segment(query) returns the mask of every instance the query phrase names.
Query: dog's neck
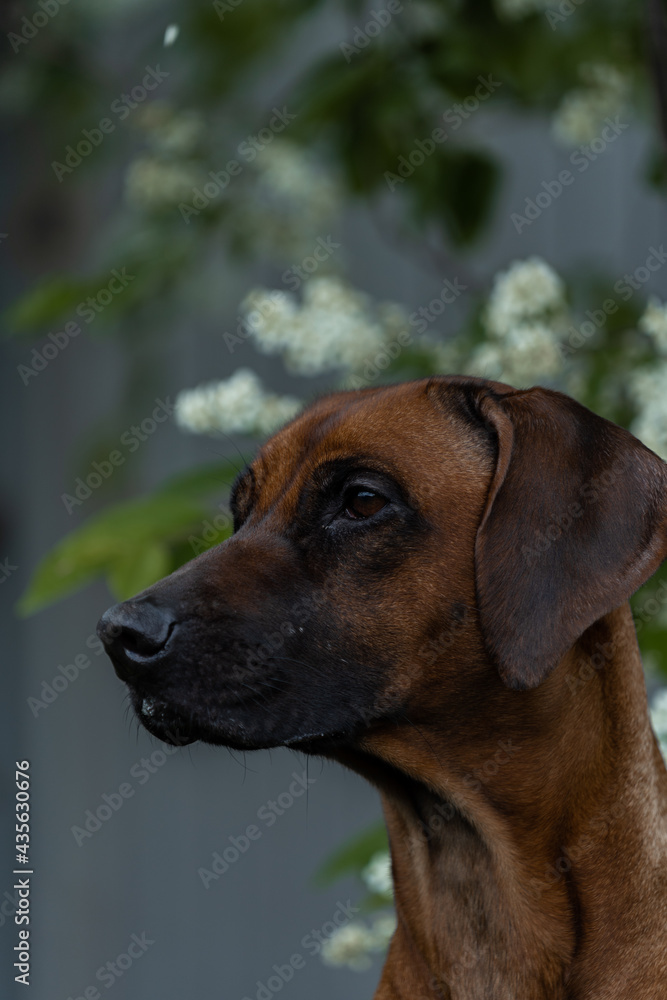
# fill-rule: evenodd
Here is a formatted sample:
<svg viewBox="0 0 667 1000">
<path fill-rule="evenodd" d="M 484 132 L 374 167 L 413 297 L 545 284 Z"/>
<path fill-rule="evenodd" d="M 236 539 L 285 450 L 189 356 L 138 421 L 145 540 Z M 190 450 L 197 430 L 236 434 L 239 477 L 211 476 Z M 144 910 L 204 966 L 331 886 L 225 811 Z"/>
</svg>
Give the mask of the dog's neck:
<svg viewBox="0 0 667 1000">
<path fill-rule="evenodd" d="M 477 694 L 478 721 L 471 734 L 467 707 L 462 708 L 463 726 L 452 717 L 444 726 L 428 719 L 404 728 L 395 727 L 368 742 L 387 764 L 414 761 L 414 780 L 384 780 L 376 773 L 369 775 L 380 784 L 392 850 L 398 924 L 376 1000 L 412 1000 L 416 997 L 452 1000 L 584 1000 L 594 996 L 611 1000 L 660 996 L 667 980 L 664 934 L 667 869 L 666 817 L 660 813 L 667 796 L 667 775 L 649 725 L 642 670 L 630 609 L 626 605 L 593 626 L 544 684 L 534 692 Z M 520 712 L 512 712 L 512 699 L 524 699 Z"/>
</svg>

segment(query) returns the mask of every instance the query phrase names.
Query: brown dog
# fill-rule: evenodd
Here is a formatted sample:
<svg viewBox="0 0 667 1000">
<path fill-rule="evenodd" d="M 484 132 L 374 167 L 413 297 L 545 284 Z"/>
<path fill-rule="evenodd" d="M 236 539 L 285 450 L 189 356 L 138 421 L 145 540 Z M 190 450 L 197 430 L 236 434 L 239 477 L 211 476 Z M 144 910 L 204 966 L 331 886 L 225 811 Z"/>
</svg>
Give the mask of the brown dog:
<svg viewBox="0 0 667 1000">
<path fill-rule="evenodd" d="M 234 536 L 137 596 L 105 613 L 98 628 L 120 677 L 128 682 L 138 716 L 151 732 L 174 743 L 197 739 L 247 749 L 285 745 L 339 760 L 372 780 L 381 790 L 391 845 L 398 926 L 376 997 L 382 1000 L 656 1000 L 667 997 L 667 772 L 650 725 L 642 669 L 628 599 L 667 555 L 667 466 L 631 435 L 559 393 L 539 388 L 522 391 L 476 378 L 443 377 L 322 398 L 267 442 L 233 489 Z"/>
</svg>

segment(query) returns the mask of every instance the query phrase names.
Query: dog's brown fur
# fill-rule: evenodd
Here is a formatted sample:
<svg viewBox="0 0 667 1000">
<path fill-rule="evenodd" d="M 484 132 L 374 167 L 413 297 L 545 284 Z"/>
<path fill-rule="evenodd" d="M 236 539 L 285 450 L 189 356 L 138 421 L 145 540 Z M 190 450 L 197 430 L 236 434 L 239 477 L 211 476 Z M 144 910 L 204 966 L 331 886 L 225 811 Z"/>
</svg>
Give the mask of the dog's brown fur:
<svg viewBox="0 0 667 1000">
<path fill-rule="evenodd" d="M 316 402 L 264 446 L 235 491 L 237 534 L 121 608 L 126 620 L 143 603 L 178 609 L 177 626 L 189 615 L 235 640 L 240 615 L 274 626 L 267 611 L 278 586 L 306 585 L 322 593 L 323 616 L 293 650 L 291 673 L 303 699 L 329 701 L 333 674 L 339 669 L 342 701 L 350 684 L 349 729 L 327 731 L 326 706 L 311 708 L 323 732 L 281 735 L 275 711 L 232 706 L 201 725 L 204 739 L 238 746 L 294 745 L 335 758 L 365 775 L 380 788 L 390 838 L 398 924 L 375 1000 L 656 1000 L 667 995 L 667 772 L 650 726 L 643 675 L 628 597 L 659 565 L 667 552 L 666 465 L 627 433 L 559 394 L 541 389 L 519 391 L 480 379 L 439 378 L 358 393 L 338 393 Z M 400 486 L 395 517 L 351 528 L 303 527 L 323 468 L 350 461 L 382 471 Z M 100 630 L 139 707 L 162 690 L 164 722 L 142 718 L 158 734 L 172 712 L 184 719 L 181 664 L 198 642 L 196 626 L 159 652 L 161 680 L 138 674 L 106 624 Z M 224 699 L 225 678 L 212 681 L 193 668 L 188 676 L 198 698 Z"/>
</svg>

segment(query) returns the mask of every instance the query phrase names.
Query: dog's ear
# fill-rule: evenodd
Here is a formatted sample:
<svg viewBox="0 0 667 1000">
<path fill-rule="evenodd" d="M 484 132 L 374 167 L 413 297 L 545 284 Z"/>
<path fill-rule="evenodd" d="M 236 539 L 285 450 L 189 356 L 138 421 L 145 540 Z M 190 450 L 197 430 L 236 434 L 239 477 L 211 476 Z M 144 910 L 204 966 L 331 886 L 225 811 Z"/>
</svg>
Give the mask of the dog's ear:
<svg viewBox="0 0 667 1000">
<path fill-rule="evenodd" d="M 466 392 L 474 394 L 478 413 L 497 441 L 496 465 L 476 540 L 475 567 L 480 622 L 485 642 L 507 687 L 527 690 L 538 685 L 591 624 L 629 598 L 655 571 L 667 554 L 667 465 L 628 432 L 597 415 L 561 393 L 540 388 L 518 391 L 504 385 L 477 381 Z"/>
</svg>

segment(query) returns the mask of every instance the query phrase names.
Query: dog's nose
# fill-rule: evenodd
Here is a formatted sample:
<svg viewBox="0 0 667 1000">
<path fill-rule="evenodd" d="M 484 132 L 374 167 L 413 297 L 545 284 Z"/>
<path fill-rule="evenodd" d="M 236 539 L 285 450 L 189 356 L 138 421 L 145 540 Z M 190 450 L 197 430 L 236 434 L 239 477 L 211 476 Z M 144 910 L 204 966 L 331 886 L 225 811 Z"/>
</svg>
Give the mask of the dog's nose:
<svg viewBox="0 0 667 1000">
<path fill-rule="evenodd" d="M 125 681 L 137 675 L 162 653 L 176 624 L 173 611 L 168 607 L 155 604 L 148 600 L 131 600 L 116 605 L 106 611 L 97 624 L 97 632 L 114 664 L 117 674 Z"/>
</svg>

